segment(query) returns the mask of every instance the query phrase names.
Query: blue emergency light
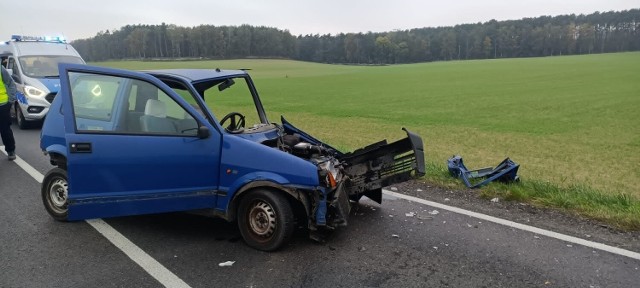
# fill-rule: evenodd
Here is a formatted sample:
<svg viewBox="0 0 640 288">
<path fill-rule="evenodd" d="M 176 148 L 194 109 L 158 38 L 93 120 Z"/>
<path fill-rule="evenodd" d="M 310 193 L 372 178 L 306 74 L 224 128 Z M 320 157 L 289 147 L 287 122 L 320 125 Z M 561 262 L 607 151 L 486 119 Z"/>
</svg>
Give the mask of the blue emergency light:
<svg viewBox="0 0 640 288">
<path fill-rule="evenodd" d="M 18 42 L 30 41 L 43 42 L 51 42 L 62 43 L 66 43 L 66 39 L 62 36 L 38 36 L 16 35 L 11 35 L 11 40 Z"/>
</svg>

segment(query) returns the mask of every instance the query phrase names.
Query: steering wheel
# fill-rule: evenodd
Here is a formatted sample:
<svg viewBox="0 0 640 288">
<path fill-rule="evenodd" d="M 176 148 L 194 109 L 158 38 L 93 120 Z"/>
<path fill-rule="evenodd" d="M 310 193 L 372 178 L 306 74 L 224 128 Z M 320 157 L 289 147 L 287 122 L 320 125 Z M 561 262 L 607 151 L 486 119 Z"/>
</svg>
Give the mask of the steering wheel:
<svg viewBox="0 0 640 288">
<path fill-rule="evenodd" d="M 224 127 L 227 132 L 234 134 L 238 134 L 243 132 L 244 131 L 245 123 L 245 116 L 240 113 L 236 112 L 231 112 L 224 116 L 220 121 L 220 125 Z M 225 127 L 224 123 L 228 121 L 229 120 L 230 120 L 230 124 Z"/>
</svg>

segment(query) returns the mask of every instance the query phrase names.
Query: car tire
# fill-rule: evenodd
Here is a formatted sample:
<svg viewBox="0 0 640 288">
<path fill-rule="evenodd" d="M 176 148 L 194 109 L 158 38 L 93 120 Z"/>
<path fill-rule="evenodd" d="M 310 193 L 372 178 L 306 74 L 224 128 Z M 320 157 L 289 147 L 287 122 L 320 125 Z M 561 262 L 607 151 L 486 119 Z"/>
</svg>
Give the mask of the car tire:
<svg viewBox="0 0 640 288">
<path fill-rule="evenodd" d="M 291 206 L 289 202 L 282 193 L 268 190 L 259 189 L 250 192 L 240 200 L 237 218 L 240 232 L 243 238 L 248 245 L 256 249 L 264 251 L 273 251 L 278 249 L 290 239 L 293 233 L 295 225 L 295 221 Z"/>
<path fill-rule="evenodd" d="M 28 129 L 29 128 L 29 124 L 25 118 L 19 106 L 17 104 L 15 107 L 16 120 L 18 127 L 22 130 Z"/>
<path fill-rule="evenodd" d="M 55 220 L 62 221 L 67 221 L 68 217 L 68 180 L 67 171 L 60 168 L 54 168 L 47 173 L 42 183 L 41 194 L 44 205 L 47 211 Z"/>
</svg>

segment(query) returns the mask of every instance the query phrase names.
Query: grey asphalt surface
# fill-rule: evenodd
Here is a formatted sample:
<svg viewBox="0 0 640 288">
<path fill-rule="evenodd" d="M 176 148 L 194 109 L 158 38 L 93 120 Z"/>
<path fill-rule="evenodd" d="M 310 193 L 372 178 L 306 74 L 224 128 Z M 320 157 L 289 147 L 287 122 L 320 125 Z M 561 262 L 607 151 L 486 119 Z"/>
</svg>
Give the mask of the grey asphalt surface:
<svg viewBox="0 0 640 288">
<path fill-rule="evenodd" d="M 436 215 L 428 214 L 436 208 L 386 196 L 382 206 L 366 200 L 353 210 L 348 226 L 331 234 L 324 245 L 308 240 L 303 230 L 298 231 L 291 243 L 278 252 L 267 253 L 254 250 L 244 244 L 235 225 L 220 220 L 183 213 L 176 213 L 106 219 L 106 222 L 192 287 L 638 287 L 640 280 L 640 261 L 577 245 L 442 210 Z M 61 223 L 52 220 L 45 211 L 40 198 L 40 184 L 14 163 L 5 160 L 4 154 L 0 154 L 0 240 L 0 287 L 161 287 L 160 283 L 85 222 Z M 22 131 L 13 126 L 19 147 L 18 155 L 42 174 L 52 167 L 38 148 L 39 129 Z M 218 267 L 224 261 L 236 261 L 232 267 Z M 405 215 L 410 212 L 416 213 L 412 218 Z"/>
</svg>

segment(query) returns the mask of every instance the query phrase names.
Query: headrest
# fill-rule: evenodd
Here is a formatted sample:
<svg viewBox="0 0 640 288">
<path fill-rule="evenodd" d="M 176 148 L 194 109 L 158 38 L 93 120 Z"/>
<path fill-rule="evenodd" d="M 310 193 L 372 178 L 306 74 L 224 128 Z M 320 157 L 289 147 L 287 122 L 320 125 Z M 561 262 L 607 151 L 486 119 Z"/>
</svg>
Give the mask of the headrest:
<svg viewBox="0 0 640 288">
<path fill-rule="evenodd" d="M 147 115 L 156 117 L 161 118 L 166 118 L 166 104 L 158 100 L 152 99 L 150 99 L 146 102 L 144 114 Z"/>
</svg>

